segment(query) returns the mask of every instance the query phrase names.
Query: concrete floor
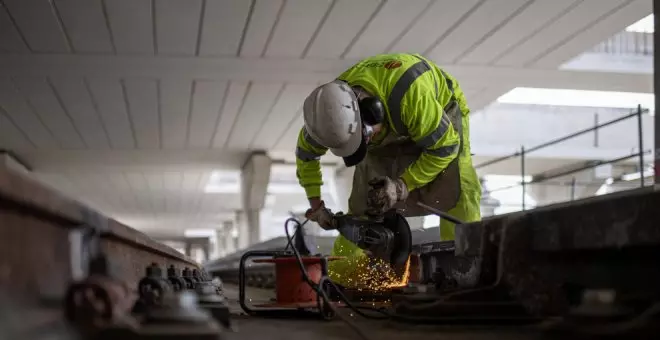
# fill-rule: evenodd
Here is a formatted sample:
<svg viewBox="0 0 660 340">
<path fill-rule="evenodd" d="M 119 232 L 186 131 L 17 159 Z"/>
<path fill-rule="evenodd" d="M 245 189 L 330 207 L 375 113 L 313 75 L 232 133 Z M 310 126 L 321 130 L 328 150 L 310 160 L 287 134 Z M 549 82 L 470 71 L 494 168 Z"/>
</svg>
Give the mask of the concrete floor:
<svg viewBox="0 0 660 340">
<path fill-rule="evenodd" d="M 329 321 L 316 320 L 272 319 L 248 316 L 243 313 L 238 304 L 238 287 L 234 285 L 225 285 L 225 294 L 230 302 L 230 307 L 234 316 L 232 321 L 236 328 L 236 332 L 225 334 L 226 339 L 247 340 L 257 339 L 290 340 L 299 340 L 364 339 L 354 328 L 340 318 Z M 342 316 L 362 331 L 366 335 L 366 339 L 392 340 L 418 340 L 422 339 L 427 340 L 437 339 L 448 340 L 482 339 L 486 340 L 503 338 L 508 339 L 535 339 L 540 338 L 540 334 L 532 329 L 519 327 L 510 327 L 506 328 L 453 326 L 449 325 L 435 326 L 404 324 L 389 320 L 383 321 L 368 320 L 353 314 L 347 309 L 341 309 Z M 254 301 L 266 301 L 275 295 L 272 290 L 249 288 L 246 296 Z"/>
</svg>

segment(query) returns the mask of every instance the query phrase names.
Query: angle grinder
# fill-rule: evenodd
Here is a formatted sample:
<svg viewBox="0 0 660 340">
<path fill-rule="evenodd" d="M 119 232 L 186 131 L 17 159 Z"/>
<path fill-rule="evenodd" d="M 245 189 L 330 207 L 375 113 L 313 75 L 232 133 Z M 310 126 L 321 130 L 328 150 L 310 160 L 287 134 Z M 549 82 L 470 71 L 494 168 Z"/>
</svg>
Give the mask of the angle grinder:
<svg viewBox="0 0 660 340">
<path fill-rule="evenodd" d="M 349 214 L 344 214 L 340 212 L 333 215 L 333 229 L 337 230 L 341 235 L 349 241 L 365 251 L 372 257 L 381 259 L 392 267 L 397 273 L 404 269 L 412 248 L 412 235 L 410 230 L 410 226 L 404 217 L 393 209 L 381 216 L 361 217 Z"/>
</svg>

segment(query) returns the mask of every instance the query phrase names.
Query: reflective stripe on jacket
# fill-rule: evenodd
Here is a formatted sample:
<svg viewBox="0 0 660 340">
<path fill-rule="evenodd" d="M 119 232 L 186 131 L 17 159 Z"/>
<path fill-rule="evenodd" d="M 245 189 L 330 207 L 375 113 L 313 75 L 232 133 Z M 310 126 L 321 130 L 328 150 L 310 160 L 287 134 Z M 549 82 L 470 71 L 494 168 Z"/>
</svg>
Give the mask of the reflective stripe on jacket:
<svg viewBox="0 0 660 340">
<path fill-rule="evenodd" d="M 456 80 L 433 63 L 417 54 L 383 54 L 364 59 L 341 74 L 338 79 L 345 81 L 351 86 L 360 86 L 370 93 L 380 98 L 386 109 L 386 131 L 392 131 L 400 135 L 409 137 L 425 150 L 418 160 L 407 168 L 402 177 L 410 191 L 430 183 L 457 155 L 460 137 L 443 110 L 454 97 L 465 116 L 469 113 L 463 94 Z M 308 197 L 319 197 L 322 182 L 319 158 L 328 150 L 310 138 L 303 127 L 299 133 L 296 151 L 297 161 L 297 175 L 300 183 L 305 189 Z"/>
</svg>

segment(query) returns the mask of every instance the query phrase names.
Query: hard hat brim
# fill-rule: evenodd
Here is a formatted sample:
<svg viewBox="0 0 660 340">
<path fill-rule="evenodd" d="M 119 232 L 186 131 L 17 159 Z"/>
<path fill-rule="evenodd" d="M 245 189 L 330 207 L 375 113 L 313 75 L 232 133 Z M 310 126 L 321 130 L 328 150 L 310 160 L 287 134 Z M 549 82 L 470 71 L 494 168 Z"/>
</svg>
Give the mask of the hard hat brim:
<svg viewBox="0 0 660 340">
<path fill-rule="evenodd" d="M 344 163 L 346 167 L 350 167 L 354 166 L 358 164 L 366 157 L 367 151 L 367 143 L 366 141 L 363 137 L 359 146 L 357 150 L 352 154 L 343 158 Z"/>
</svg>

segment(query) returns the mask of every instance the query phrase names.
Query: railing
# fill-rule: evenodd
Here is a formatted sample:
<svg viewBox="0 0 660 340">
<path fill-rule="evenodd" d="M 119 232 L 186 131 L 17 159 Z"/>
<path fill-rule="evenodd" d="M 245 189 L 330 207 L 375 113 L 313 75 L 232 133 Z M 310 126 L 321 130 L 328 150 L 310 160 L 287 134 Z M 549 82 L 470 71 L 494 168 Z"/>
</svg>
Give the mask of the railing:
<svg viewBox="0 0 660 340">
<path fill-rule="evenodd" d="M 520 181 L 513 185 L 497 188 L 489 191 L 490 193 L 520 187 L 522 187 L 522 197 L 521 204 L 522 210 L 526 210 L 526 199 L 527 189 L 530 185 L 543 183 L 544 185 L 561 186 L 571 186 L 571 201 L 576 198 L 575 188 L 579 185 L 593 184 L 591 183 L 580 183 L 574 177 L 569 181 L 557 181 L 557 179 L 583 171 L 595 168 L 604 165 L 617 163 L 634 158 L 638 158 L 638 169 L 640 177 L 640 187 L 644 187 L 644 155 L 651 152 L 650 150 L 644 150 L 643 140 L 642 119 L 642 115 L 649 111 L 638 106 L 636 110 L 624 116 L 599 124 L 596 119 L 594 126 L 535 146 L 526 148 L 522 145 L 519 151 L 481 163 L 475 166 L 476 169 L 484 168 L 498 163 L 520 157 Z M 564 142 L 591 132 L 597 133 L 598 129 L 618 123 L 633 118 L 637 118 L 638 146 L 638 152 L 607 160 L 600 160 L 585 162 L 585 164 L 565 170 L 561 170 L 548 174 L 533 176 L 531 180 L 526 180 L 527 174 L 526 163 L 526 159 L 530 153 Z"/>
<path fill-rule="evenodd" d="M 617 34 L 597 45 L 591 50 L 592 52 L 609 54 L 624 55 L 633 55 L 652 56 L 654 52 L 653 39 L 653 33 L 628 32 L 622 32 Z"/>
</svg>

